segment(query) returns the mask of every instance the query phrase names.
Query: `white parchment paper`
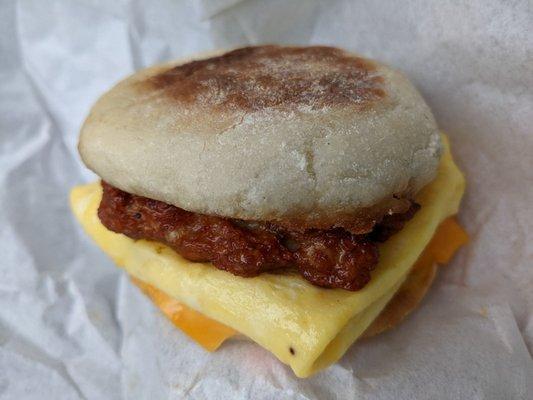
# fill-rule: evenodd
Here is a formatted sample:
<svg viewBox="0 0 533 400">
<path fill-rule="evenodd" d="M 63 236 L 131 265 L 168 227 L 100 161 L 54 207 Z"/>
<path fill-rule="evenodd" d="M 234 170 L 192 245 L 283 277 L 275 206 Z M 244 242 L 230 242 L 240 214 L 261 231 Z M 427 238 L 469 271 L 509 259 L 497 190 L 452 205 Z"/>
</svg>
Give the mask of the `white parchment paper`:
<svg viewBox="0 0 533 400">
<path fill-rule="evenodd" d="M 201 1 L 46 1 L 0 0 L 0 399 L 161 399 L 165 398 L 260 399 L 533 399 L 533 316 L 533 9 L 529 1 L 288 1 L 205 0 Z M 449 133 L 458 163 L 467 174 L 468 188 L 460 216 L 473 241 L 448 266 L 442 268 L 435 286 L 418 311 L 395 330 L 353 346 L 339 363 L 307 380 L 300 380 L 257 344 L 231 341 L 214 354 L 206 353 L 170 325 L 78 227 L 70 213 L 67 198 L 70 187 L 94 179 L 78 159 L 76 148 L 78 130 L 93 101 L 117 80 L 144 66 L 204 50 L 265 42 L 333 44 L 388 62 L 406 72 L 424 94 L 442 128 Z"/>
</svg>

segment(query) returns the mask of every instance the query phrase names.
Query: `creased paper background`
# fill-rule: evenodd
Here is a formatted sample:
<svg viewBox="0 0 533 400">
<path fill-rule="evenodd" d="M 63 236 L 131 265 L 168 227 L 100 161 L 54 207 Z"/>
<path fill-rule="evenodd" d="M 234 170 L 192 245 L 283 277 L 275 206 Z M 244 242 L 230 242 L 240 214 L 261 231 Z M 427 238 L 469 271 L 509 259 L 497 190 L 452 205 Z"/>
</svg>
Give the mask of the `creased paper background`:
<svg viewBox="0 0 533 400">
<path fill-rule="evenodd" d="M 195 1 L 0 1 L 0 399 L 158 399 L 167 398 L 342 399 L 361 398 L 384 399 L 533 399 L 533 316 L 533 5 L 527 1 L 267 1 L 213 0 Z M 396 330 L 352 347 L 339 363 L 310 379 L 300 380 L 264 350 L 249 342 L 230 342 L 215 354 L 207 354 L 169 324 L 79 229 L 69 212 L 67 198 L 70 187 L 95 178 L 81 164 L 76 151 L 77 132 L 93 101 L 116 81 L 144 66 L 206 50 L 267 42 L 335 44 L 384 61 L 407 72 L 433 109 L 440 126 L 450 134 L 456 159 L 467 175 L 468 189 L 460 217 L 473 240 L 440 274 L 436 285 L 418 311 Z"/>
</svg>

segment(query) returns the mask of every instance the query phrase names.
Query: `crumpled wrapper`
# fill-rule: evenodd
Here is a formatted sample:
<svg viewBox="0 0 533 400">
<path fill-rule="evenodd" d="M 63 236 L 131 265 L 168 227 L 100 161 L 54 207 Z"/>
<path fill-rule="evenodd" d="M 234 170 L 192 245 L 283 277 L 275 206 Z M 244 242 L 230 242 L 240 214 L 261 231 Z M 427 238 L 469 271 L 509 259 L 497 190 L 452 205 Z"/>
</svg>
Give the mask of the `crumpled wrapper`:
<svg viewBox="0 0 533 400">
<path fill-rule="evenodd" d="M 160 399 L 165 398 L 220 399 L 416 399 L 533 399 L 533 367 L 530 353 L 533 345 L 533 58 L 533 12 L 529 1 L 379 1 L 182 1 L 3 1 L 0 9 L 0 399 Z M 299 379 L 265 350 L 251 342 L 233 341 L 209 355 L 165 319 L 78 227 L 68 208 L 68 192 L 72 186 L 96 179 L 81 163 L 76 150 L 78 131 L 91 105 L 113 83 L 140 68 L 200 51 L 266 42 L 332 44 L 387 62 L 407 72 L 429 103 L 441 127 L 449 134 L 457 161 L 466 174 L 468 187 L 459 218 L 471 236 L 471 244 L 459 252 L 451 264 L 441 268 L 436 284 L 418 310 L 393 331 L 355 344 L 337 364 L 307 380 Z"/>
</svg>

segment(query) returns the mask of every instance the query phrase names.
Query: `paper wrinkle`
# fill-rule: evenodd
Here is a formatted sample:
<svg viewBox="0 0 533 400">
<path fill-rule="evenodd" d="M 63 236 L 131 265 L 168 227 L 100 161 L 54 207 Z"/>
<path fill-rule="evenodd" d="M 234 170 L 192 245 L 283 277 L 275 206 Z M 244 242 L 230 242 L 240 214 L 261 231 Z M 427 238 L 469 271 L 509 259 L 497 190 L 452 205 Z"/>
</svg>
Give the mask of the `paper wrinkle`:
<svg viewBox="0 0 533 400">
<path fill-rule="evenodd" d="M 199 14 L 201 21 L 205 21 L 215 17 L 223 12 L 228 10 L 247 0 L 203 0 L 196 2 L 197 10 Z"/>
<path fill-rule="evenodd" d="M 11 368 L 4 375 L 0 377 L 0 397 L 8 399 L 41 399 L 45 396 L 55 399 L 82 399 L 77 389 L 72 387 L 70 383 L 65 381 L 56 370 L 43 365 L 25 357 L 18 353 L 7 350 L 0 349 L 0 364 L 9 364 Z M 18 375 L 28 375 L 41 377 L 41 379 L 29 380 L 21 380 Z M 47 382 L 46 391 L 42 391 L 42 382 Z"/>
<path fill-rule="evenodd" d="M 16 349 L 10 353 L 14 357 L 22 357 L 27 363 L 32 363 L 57 375 L 63 379 L 65 384 L 69 386 L 80 398 L 85 398 L 79 388 L 72 376 L 70 374 L 64 363 L 60 360 L 54 359 L 42 351 L 42 349 L 29 342 L 26 342 L 23 337 L 19 337 L 9 345 Z M 5 387 L 9 386 L 9 381 L 7 381 Z"/>
<path fill-rule="evenodd" d="M 154 2 L 54 1 L 11 1 L 0 8 L 0 327 L 0 399 L 108 399 L 183 398 L 392 399 L 438 398 L 529 399 L 533 391 L 533 367 L 530 353 L 533 346 L 533 232 L 533 192 L 527 183 L 533 181 L 531 158 L 533 151 L 533 66 L 531 60 L 533 14 L 527 0 L 505 4 L 497 1 L 451 2 L 357 2 L 206 0 L 193 3 L 159 0 Z M 68 205 L 69 188 L 95 178 L 79 161 L 76 148 L 78 131 L 92 103 L 102 93 L 134 70 L 197 52 L 266 42 L 332 44 L 386 61 L 403 70 L 415 82 L 434 111 L 439 125 L 449 134 L 458 163 L 466 172 L 468 188 L 460 216 L 472 240 L 448 266 L 441 268 L 437 282 L 417 312 L 392 331 L 354 345 L 337 364 L 310 378 L 302 381 L 264 349 L 248 341 L 237 340 L 226 343 L 215 354 L 204 351 L 168 321 L 90 241 L 71 217 Z"/>
</svg>

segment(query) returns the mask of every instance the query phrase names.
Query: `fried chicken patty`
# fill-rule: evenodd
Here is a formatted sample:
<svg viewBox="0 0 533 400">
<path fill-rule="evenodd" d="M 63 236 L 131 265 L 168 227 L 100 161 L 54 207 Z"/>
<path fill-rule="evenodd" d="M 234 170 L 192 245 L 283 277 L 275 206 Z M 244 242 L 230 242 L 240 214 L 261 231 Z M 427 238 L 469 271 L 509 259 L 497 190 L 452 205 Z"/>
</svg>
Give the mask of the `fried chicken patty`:
<svg viewBox="0 0 533 400">
<path fill-rule="evenodd" d="M 273 272 L 296 268 L 305 279 L 318 286 L 330 288 L 340 288 L 353 291 L 363 288 L 370 280 L 370 273 L 378 263 L 378 250 L 377 243 L 385 240 L 403 227 L 404 223 L 415 214 L 419 207 L 414 201 L 406 213 L 385 216 L 370 234 L 355 235 L 341 228 L 325 230 L 291 230 L 269 222 L 251 222 L 190 212 L 163 202 L 127 193 L 102 181 L 103 195 L 97 214 L 105 227 L 114 232 L 121 233 L 131 238 L 152 240 L 166 244 L 186 259 L 197 262 L 210 262 L 216 267 L 242 277 L 253 277 L 265 272 Z"/>
</svg>

